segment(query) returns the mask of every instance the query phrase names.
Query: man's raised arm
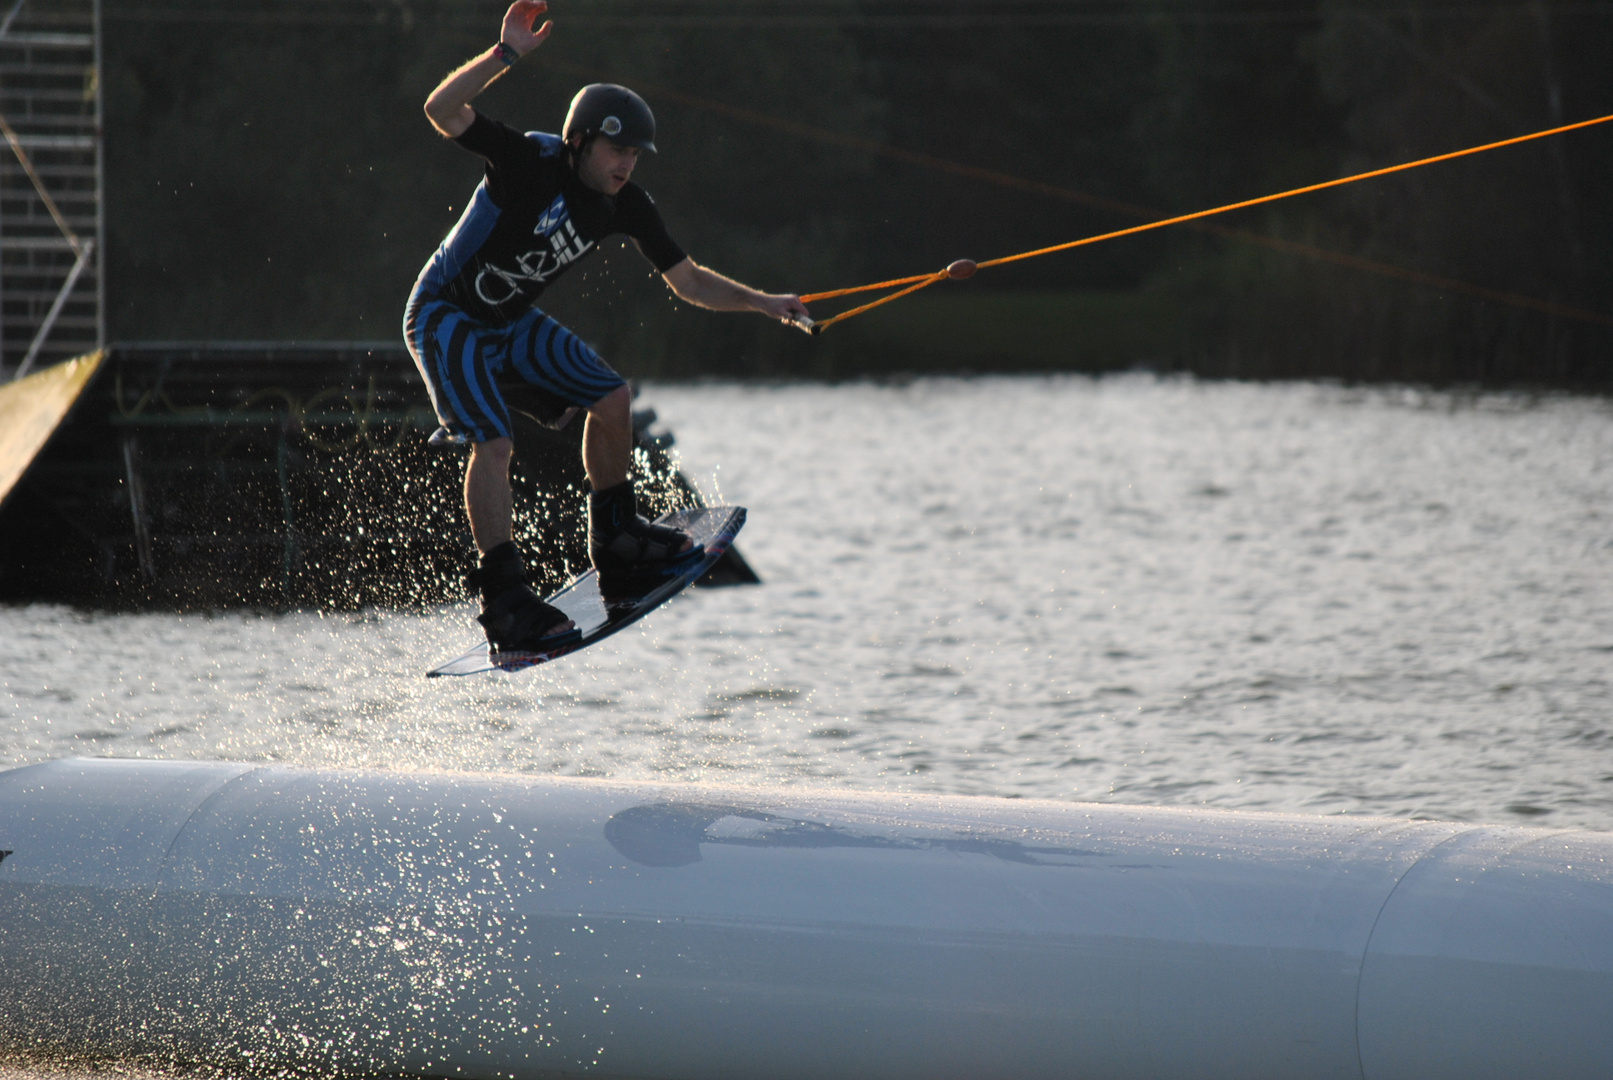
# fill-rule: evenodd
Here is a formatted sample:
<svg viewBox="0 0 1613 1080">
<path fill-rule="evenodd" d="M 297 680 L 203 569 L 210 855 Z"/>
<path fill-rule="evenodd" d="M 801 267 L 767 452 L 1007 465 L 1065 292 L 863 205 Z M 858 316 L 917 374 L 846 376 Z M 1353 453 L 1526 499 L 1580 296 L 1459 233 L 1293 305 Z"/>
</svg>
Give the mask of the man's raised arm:
<svg viewBox="0 0 1613 1080">
<path fill-rule="evenodd" d="M 516 0 L 505 13 L 499 43 L 462 65 L 443 80 L 429 96 L 424 106 L 426 114 L 435 128 L 446 137 L 456 138 L 471 126 L 475 115 L 470 103 L 517 60 L 540 45 L 552 31 L 553 22 L 548 20 L 534 30 L 535 19 L 547 10 L 546 0 Z"/>
</svg>

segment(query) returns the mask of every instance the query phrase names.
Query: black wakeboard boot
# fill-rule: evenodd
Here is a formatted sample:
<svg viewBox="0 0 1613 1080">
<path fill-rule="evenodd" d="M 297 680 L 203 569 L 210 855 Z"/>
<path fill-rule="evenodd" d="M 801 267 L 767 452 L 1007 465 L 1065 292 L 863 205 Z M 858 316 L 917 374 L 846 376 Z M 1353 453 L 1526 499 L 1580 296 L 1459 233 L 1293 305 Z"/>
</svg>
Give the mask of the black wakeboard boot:
<svg viewBox="0 0 1613 1080">
<path fill-rule="evenodd" d="M 477 620 L 485 629 L 491 650 L 496 653 L 548 651 L 581 640 L 581 630 L 569 625 L 570 617 L 538 597 L 526 583 L 524 563 L 515 544 L 507 541 L 482 556 L 479 567 L 467 577 L 467 585 L 480 591 L 483 609 Z"/>
<path fill-rule="evenodd" d="M 652 523 L 638 514 L 634 482 L 630 479 L 602 491 L 591 491 L 588 498 L 590 557 L 598 575 L 601 591 L 606 596 L 640 596 L 663 584 L 704 553 L 703 545 L 693 544 L 688 534 L 670 527 Z"/>
</svg>

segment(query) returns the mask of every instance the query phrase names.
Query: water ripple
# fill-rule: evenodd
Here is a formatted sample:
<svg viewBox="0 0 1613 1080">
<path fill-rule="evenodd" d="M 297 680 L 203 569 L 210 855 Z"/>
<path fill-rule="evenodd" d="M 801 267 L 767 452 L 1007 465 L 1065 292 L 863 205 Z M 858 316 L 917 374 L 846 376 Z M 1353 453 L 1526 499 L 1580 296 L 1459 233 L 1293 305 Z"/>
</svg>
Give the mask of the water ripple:
<svg viewBox="0 0 1613 1080">
<path fill-rule="evenodd" d="M 688 473 L 752 512 L 740 545 L 768 583 L 763 589 L 696 592 L 600 647 L 522 676 L 427 683 L 419 674 L 474 637 L 468 605 L 419 614 L 97 615 L 46 606 L 0 609 L 0 764 L 84 753 L 730 781 L 1429 817 L 1613 829 L 1613 539 L 1605 509 L 1613 458 L 1613 409 L 1603 400 L 1129 378 L 924 379 L 901 386 L 657 386 L 648 395 L 678 435 Z"/>
</svg>

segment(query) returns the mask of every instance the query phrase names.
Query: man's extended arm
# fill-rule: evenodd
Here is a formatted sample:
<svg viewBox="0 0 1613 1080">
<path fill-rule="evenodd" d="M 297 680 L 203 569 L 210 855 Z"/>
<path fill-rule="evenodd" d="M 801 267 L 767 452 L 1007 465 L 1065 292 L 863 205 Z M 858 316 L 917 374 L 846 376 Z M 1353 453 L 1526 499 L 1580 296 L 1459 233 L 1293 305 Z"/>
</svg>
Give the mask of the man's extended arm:
<svg viewBox="0 0 1613 1080">
<path fill-rule="evenodd" d="M 697 264 L 693 259 L 687 258 L 663 273 L 663 278 L 679 298 L 702 307 L 719 311 L 754 311 L 788 323 L 796 316 L 807 317 L 809 312 L 796 295 L 762 293 Z"/>
<path fill-rule="evenodd" d="M 496 45 L 479 56 L 468 61 L 444 79 L 426 100 L 425 111 L 433 126 L 446 137 L 455 138 L 464 133 L 474 121 L 475 114 L 469 103 L 508 69 Z M 535 19 L 547 10 L 546 0 L 516 0 L 505 14 L 500 41 L 522 57 L 542 43 L 552 30 L 552 21 L 547 21 L 534 31 Z"/>
</svg>

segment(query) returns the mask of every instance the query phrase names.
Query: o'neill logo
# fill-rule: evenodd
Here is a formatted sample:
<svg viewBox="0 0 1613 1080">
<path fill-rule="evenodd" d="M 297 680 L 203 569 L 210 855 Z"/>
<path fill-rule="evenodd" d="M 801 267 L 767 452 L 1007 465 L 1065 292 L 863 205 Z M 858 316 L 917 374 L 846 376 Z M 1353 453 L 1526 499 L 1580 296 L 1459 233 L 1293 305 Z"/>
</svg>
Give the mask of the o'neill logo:
<svg viewBox="0 0 1613 1080">
<path fill-rule="evenodd" d="M 570 218 L 567 214 L 548 236 L 551 250 L 532 250 L 518 257 L 516 269 L 507 269 L 489 264 L 483 267 L 477 275 L 475 284 L 477 295 L 487 304 L 498 307 L 520 296 L 525 282 L 545 284 L 586 253 L 594 246 L 592 241 L 584 241 L 576 232 Z"/>
</svg>

